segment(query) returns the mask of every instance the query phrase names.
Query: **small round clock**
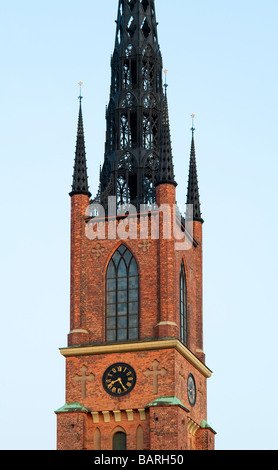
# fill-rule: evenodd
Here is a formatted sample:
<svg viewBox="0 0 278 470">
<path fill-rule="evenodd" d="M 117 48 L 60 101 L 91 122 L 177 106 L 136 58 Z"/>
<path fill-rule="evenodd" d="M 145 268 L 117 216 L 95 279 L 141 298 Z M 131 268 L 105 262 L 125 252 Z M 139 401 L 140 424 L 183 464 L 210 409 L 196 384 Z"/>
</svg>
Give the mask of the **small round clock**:
<svg viewBox="0 0 278 470">
<path fill-rule="evenodd" d="M 134 370 L 130 365 L 123 363 L 118 363 L 110 366 L 105 372 L 103 376 L 103 386 L 106 392 L 115 397 L 121 397 L 131 392 L 135 386 L 136 382 L 136 374 Z"/>
<path fill-rule="evenodd" d="M 195 406 L 196 402 L 196 394 L 197 396 L 196 389 L 196 385 L 194 377 L 192 374 L 189 374 L 187 384 L 188 397 L 190 405 L 193 407 Z"/>
</svg>

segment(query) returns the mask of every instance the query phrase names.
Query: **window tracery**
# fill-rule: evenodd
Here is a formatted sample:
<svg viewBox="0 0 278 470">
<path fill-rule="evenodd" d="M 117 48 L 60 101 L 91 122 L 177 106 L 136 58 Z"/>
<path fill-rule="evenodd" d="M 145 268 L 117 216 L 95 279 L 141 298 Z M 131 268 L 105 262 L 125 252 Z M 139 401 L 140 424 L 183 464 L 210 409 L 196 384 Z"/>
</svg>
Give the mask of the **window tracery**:
<svg viewBox="0 0 278 470">
<path fill-rule="evenodd" d="M 134 203 L 136 199 L 137 189 L 136 165 L 136 161 L 130 152 L 126 152 L 121 158 L 119 162 L 116 176 L 117 182 L 117 205 L 119 206 L 130 203 Z"/>
<path fill-rule="evenodd" d="M 145 204 L 156 204 L 156 183 L 158 178 L 159 162 L 159 157 L 155 154 L 150 154 L 146 160 L 144 168 L 144 181 L 143 179 L 144 190 Z"/>
<path fill-rule="evenodd" d="M 106 282 L 106 337 L 107 341 L 115 341 L 136 340 L 139 336 L 139 279 L 137 263 L 134 257 L 128 248 L 124 245 L 120 245 L 112 257 L 107 269 Z"/>
</svg>

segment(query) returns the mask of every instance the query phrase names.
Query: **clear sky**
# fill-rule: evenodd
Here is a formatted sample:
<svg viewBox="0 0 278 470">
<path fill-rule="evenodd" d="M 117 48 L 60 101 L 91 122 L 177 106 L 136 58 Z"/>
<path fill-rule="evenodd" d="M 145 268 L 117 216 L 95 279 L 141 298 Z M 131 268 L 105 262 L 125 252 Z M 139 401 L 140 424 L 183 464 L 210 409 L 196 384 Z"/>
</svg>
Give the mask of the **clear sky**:
<svg viewBox="0 0 278 470">
<path fill-rule="evenodd" d="M 208 387 L 208 422 L 217 432 L 216 449 L 278 449 L 277 298 L 277 183 L 278 161 L 277 126 L 278 93 L 277 28 L 278 0 L 194 0 L 156 0 L 159 40 L 168 77 L 168 99 L 179 204 L 185 203 L 189 163 L 191 114 L 195 112 L 196 148 L 204 228 L 204 339 L 208 367 L 214 371 Z M 79 81 L 83 81 L 83 109 L 90 188 L 94 195 L 97 191 L 99 166 L 103 159 L 105 132 L 105 107 L 109 98 L 110 76 L 110 56 L 113 51 L 118 1 L 26 0 L 10 0 L 1 5 L 0 31 L 1 53 L 0 171 L 1 177 L 1 310 L 0 449 L 56 449 L 56 410 L 65 403 L 64 388 L 65 363 L 58 349 L 66 345 L 69 328 L 69 284 L 70 190 L 77 128 Z"/>
</svg>

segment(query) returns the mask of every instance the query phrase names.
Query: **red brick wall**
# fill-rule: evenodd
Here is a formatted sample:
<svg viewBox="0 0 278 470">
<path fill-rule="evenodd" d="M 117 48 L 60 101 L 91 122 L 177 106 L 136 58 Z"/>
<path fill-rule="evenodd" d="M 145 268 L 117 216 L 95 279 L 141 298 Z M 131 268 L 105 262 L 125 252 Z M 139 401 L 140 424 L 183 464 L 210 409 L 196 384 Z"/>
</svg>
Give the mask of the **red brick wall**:
<svg viewBox="0 0 278 470">
<path fill-rule="evenodd" d="M 154 450 L 161 449 L 162 441 L 158 442 L 158 436 L 162 434 L 166 423 L 167 432 L 164 440 L 173 449 L 187 449 L 187 415 L 200 426 L 206 415 L 206 378 L 190 364 L 174 349 L 164 350 L 118 353 L 105 355 L 72 357 L 67 359 L 66 403 L 80 402 L 87 410 L 99 413 L 99 423 L 94 424 L 90 414 L 86 420 L 86 438 L 90 444 L 79 443 L 79 446 L 93 447 L 95 429 L 99 428 L 101 432 L 103 449 L 110 449 L 111 433 L 115 427 L 122 426 L 129 436 L 136 434 L 138 425 L 143 426 L 145 448 Z M 102 385 L 102 377 L 105 370 L 111 365 L 118 362 L 124 362 L 130 365 L 135 369 L 137 376 L 137 382 L 135 387 L 129 395 L 119 398 L 112 397 L 105 392 Z M 190 413 L 181 408 L 176 406 L 164 408 L 150 408 L 149 415 L 149 422 L 140 420 L 138 410 L 146 408 L 148 404 L 160 396 L 176 396 L 183 403 Z M 187 394 L 187 378 L 189 373 L 193 373 L 196 381 L 197 393 L 197 399 L 195 407 L 191 408 Z M 81 369 L 84 364 L 88 367 L 87 374 L 94 374 L 94 380 L 86 383 L 86 398 L 82 398 L 82 390 L 81 383 L 74 380 L 75 375 L 81 375 Z M 167 374 L 162 377 L 158 377 L 158 390 L 155 394 L 153 376 L 148 377 L 143 373 L 148 369 L 153 370 L 153 363 L 156 359 L 159 363 L 159 370 L 165 369 Z M 121 422 L 117 423 L 113 414 L 113 410 L 122 410 L 121 417 Z M 134 410 L 134 421 L 128 422 L 125 410 Z M 102 411 L 110 411 L 110 422 L 105 424 Z M 69 428 L 73 433 L 68 424 L 64 436 L 60 431 L 60 438 L 66 439 Z M 129 439 L 130 450 L 136 444 L 136 440 Z M 154 416 L 160 416 L 159 420 L 154 422 Z M 83 435 L 79 433 L 81 440 Z"/>
<path fill-rule="evenodd" d="M 196 434 L 196 438 L 195 449 L 198 450 L 203 451 L 207 450 L 211 451 L 215 449 L 215 434 L 213 431 L 205 429 L 199 429 Z"/>
<path fill-rule="evenodd" d="M 172 406 L 170 407 L 155 407 L 150 409 L 150 449 L 155 450 L 187 450 L 188 433 L 187 430 L 187 412 L 178 406 Z"/>
<path fill-rule="evenodd" d="M 174 349 L 163 349 L 163 350 L 117 353 L 102 355 L 73 357 L 67 358 L 66 385 L 66 402 L 71 403 L 80 402 L 85 408 L 95 411 L 126 409 L 142 409 L 156 398 L 160 396 L 176 396 L 191 411 L 190 415 L 192 419 L 201 424 L 203 419 L 207 420 L 206 411 L 206 378 L 199 372 Z M 102 385 L 102 380 L 103 374 L 107 368 L 113 364 L 119 362 L 123 362 L 128 364 L 134 368 L 137 376 L 136 386 L 128 396 L 114 398 L 105 392 Z M 81 369 L 84 364 L 88 367 L 87 374 L 93 373 L 95 377 L 93 381 L 86 384 L 87 394 L 86 398 L 82 400 L 82 394 L 81 383 L 73 380 L 76 375 L 81 375 Z M 190 373 L 194 374 L 197 390 L 197 401 L 195 407 L 191 410 L 187 395 L 187 378 Z M 158 393 L 154 394 L 153 376 L 148 377 L 143 373 L 148 369 L 153 370 L 153 361 L 159 361 L 159 370 L 166 369 L 166 375 L 158 377 Z"/>
<path fill-rule="evenodd" d="M 189 437 L 187 431 L 187 420 L 188 416 L 200 426 L 207 415 L 207 399 L 206 378 L 179 353 L 175 349 L 143 351 L 72 357 L 66 359 L 66 403 L 80 402 L 89 411 L 99 412 L 99 423 L 94 423 L 91 414 L 58 414 L 58 448 L 84 448 L 93 449 L 95 445 L 95 433 L 98 429 L 101 434 L 102 449 L 112 449 L 112 440 L 113 430 L 118 426 L 122 426 L 128 436 L 128 445 L 131 450 L 136 450 L 136 432 L 139 425 L 143 428 L 145 449 L 186 449 L 193 445 L 202 448 L 213 446 L 206 432 L 199 432 L 198 438 Z M 202 273 L 202 223 L 194 222 L 194 242 L 189 250 L 176 251 L 174 237 L 168 240 L 162 238 L 162 216 L 160 216 L 159 239 L 149 239 L 150 244 L 145 252 L 140 238 L 123 242 L 131 250 L 138 264 L 140 285 L 140 320 L 139 341 L 153 340 L 166 337 L 173 338 L 180 338 L 180 274 L 182 259 L 185 265 L 187 284 L 188 330 L 188 347 L 201 361 L 205 361 L 203 350 Z M 68 346 L 105 344 L 105 321 L 106 269 L 113 253 L 122 242 L 118 239 L 114 240 L 90 240 L 85 233 L 92 223 L 84 216 L 89 202 L 88 196 L 76 195 L 72 197 L 71 256 L 71 331 L 68 337 Z M 135 369 L 137 376 L 137 384 L 130 394 L 121 398 L 113 398 L 104 391 L 102 384 L 102 376 L 107 367 L 117 362 L 126 362 Z M 142 422 L 137 410 L 143 409 L 158 396 L 177 396 L 190 412 L 178 406 L 169 407 L 151 408 L 147 412 L 147 419 Z M 162 185 L 157 188 L 157 205 L 168 203 L 175 204 L 175 188 L 171 185 Z M 154 360 L 159 361 L 159 367 L 167 371 L 166 375 L 158 379 L 158 392 L 154 393 L 153 378 L 145 376 L 144 372 L 152 367 Z M 73 380 L 84 364 L 88 369 L 88 374 L 94 374 L 94 381 L 86 383 L 86 398 L 82 397 L 80 383 Z M 193 373 L 196 381 L 197 391 L 197 400 L 195 408 L 191 408 L 187 396 L 187 378 L 189 373 Z M 122 410 L 120 423 L 116 422 L 113 414 L 113 410 Z M 109 423 L 103 421 L 102 411 L 110 411 L 111 418 Z M 134 410 L 134 419 L 130 422 L 124 410 Z M 139 219 L 135 218 L 132 223 L 138 224 L 137 229 L 140 234 Z M 105 228 L 108 233 L 108 224 L 106 220 Z M 149 237 L 152 229 L 149 225 Z"/>
<path fill-rule="evenodd" d="M 148 251 L 143 251 L 141 239 L 127 240 L 123 243 L 131 250 L 138 264 L 140 281 L 140 339 L 149 339 L 157 337 L 180 337 L 180 299 L 179 282 L 181 263 L 183 258 L 186 271 L 188 296 L 188 346 L 191 351 L 203 360 L 202 294 L 202 228 L 200 223 L 194 223 L 194 235 L 198 244 L 186 251 L 175 251 L 175 239 L 163 240 L 161 227 L 159 240 L 148 240 L 151 244 Z M 71 331 L 78 331 L 69 336 L 69 345 L 84 343 L 98 343 L 105 342 L 105 276 L 107 267 L 113 253 L 122 242 L 121 240 L 90 240 L 85 236 L 86 222 L 84 218 L 85 210 L 89 202 L 88 197 L 79 195 L 72 198 L 72 243 L 71 252 L 72 266 L 71 299 Z M 169 184 L 158 187 L 166 190 L 169 185 L 172 192 L 174 187 Z M 97 250 L 101 252 L 97 257 Z"/>
<path fill-rule="evenodd" d="M 65 451 L 66 450 L 85 450 L 85 444 L 84 440 L 85 430 L 87 423 L 88 418 L 86 413 L 59 413 L 57 417 L 57 450 Z"/>
</svg>

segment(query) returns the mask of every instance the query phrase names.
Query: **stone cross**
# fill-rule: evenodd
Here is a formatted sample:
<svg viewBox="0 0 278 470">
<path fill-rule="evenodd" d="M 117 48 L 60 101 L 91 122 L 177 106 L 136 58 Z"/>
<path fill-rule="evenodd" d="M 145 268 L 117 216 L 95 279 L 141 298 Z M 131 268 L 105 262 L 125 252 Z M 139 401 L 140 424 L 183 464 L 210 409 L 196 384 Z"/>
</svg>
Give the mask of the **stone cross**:
<svg viewBox="0 0 278 470">
<path fill-rule="evenodd" d="M 92 250 L 92 253 L 97 256 L 98 259 L 105 251 L 105 248 L 103 247 L 98 243 L 96 246 L 97 247 Z"/>
<path fill-rule="evenodd" d="M 153 376 L 153 380 L 154 392 L 156 395 L 158 392 L 158 377 L 161 376 L 165 376 L 167 372 L 168 371 L 164 368 L 159 369 L 159 361 L 155 360 L 152 364 L 153 368 L 153 370 L 152 370 L 148 368 L 145 372 L 144 370 L 144 375 L 147 377 Z"/>
<path fill-rule="evenodd" d="M 82 399 L 85 399 L 86 397 L 86 383 L 87 381 L 90 382 L 94 381 L 95 377 L 96 376 L 92 373 L 88 374 L 87 373 L 88 368 L 84 365 L 83 366 L 80 370 L 81 372 L 81 376 L 79 375 L 78 374 L 73 377 L 74 382 L 79 383 L 77 382 L 81 382 L 82 386 Z"/>
<path fill-rule="evenodd" d="M 139 244 L 139 249 L 140 247 L 145 254 L 148 250 L 149 250 L 152 245 L 152 243 L 151 242 L 147 240 L 143 240 L 142 243 Z"/>
<path fill-rule="evenodd" d="M 184 372 L 183 367 L 181 367 L 181 369 L 179 373 L 179 376 L 184 380 L 186 380 L 186 376 Z"/>
</svg>

